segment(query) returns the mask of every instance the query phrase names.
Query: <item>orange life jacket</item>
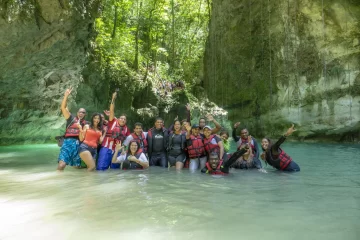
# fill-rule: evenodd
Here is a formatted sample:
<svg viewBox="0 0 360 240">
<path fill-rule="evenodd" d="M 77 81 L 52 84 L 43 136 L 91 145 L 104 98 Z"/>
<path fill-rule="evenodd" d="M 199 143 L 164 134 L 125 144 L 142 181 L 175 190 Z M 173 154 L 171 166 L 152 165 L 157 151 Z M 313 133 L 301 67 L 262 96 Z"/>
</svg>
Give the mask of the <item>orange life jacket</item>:
<svg viewBox="0 0 360 240">
<path fill-rule="evenodd" d="M 206 167 L 208 171 L 209 174 L 214 175 L 224 175 L 228 174 L 221 171 L 221 167 L 223 162 L 221 159 L 220 161 L 216 169 L 217 170 L 213 170 L 210 165 L 208 161 L 206 164 Z"/>
<path fill-rule="evenodd" d="M 134 138 L 132 139 L 136 141 L 141 145 L 139 146 L 143 149 L 144 153 L 147 153 L 148 147 L 148 143 L 144 133 L 141 133 L 141 138 L 137 135 L 134 133 L 133 133 L 130 135 Z"/>
<path fill-rule="evenodd" d="M 77 117 L 75 117 L 72 122 L 70 126 L 67 127 L 65 134 L 65 138 L 70 137 L 78 137 L 80 132 L 78 125 L 78 121 L 80 123 L 82 127 L 86 124 L 86 120 L 83 119 L 79 121 L 79 118 Z"/>
<path fill-rule="evenodd" d="M 196 137 L 193 135 L 191 135 L 190 138 L 192 144 L 191 145 L 187 147 L 188 153 L 190 158 L 196 158 L 201 157 L 205 155 L 205 150 L 203 140 L 203 139 L 200 134 Z"/>
</svg>

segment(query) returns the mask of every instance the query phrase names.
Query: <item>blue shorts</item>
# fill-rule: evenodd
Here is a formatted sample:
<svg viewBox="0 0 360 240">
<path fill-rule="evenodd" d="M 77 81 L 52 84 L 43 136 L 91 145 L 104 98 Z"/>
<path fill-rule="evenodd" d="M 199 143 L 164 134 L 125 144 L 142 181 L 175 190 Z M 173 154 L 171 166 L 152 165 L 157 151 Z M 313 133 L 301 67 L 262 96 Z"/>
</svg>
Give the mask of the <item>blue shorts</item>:
<svg viewBox="0 0 360 240">
<path fill-rule="evenodd" d="M 96 170 L 107 170 L 110 166 L 112 160 L 113 152 L 112 150 L 106 147 L 102 147 L 99 152 L 96 168 Z"/>
<path fill-rule="evenodd" d="M 60 153 L 58 159 L 58 163 L 59 161 L 63 161 L 67 164 L 65 165 L 76 166 L 80 166 L 81 164 L 81 159 L 78 153 L 79 141 L 78 139 L 74 138 L 65 138 L 62 146 L 60 150 Z"/>
</svg>

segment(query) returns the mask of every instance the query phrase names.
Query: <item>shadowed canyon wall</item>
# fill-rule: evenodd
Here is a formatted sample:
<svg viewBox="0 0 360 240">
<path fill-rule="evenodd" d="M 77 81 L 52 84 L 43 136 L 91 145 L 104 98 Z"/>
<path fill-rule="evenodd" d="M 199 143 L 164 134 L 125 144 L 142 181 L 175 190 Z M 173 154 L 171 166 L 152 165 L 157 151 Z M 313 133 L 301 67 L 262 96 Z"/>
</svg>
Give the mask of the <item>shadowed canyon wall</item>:
<svg viewBox="0 0 360 240">
<path fill-rule="evenodd" d="M 205 68 L 205 76 L 202 84 L 210 99 L 229 111 L 229 119 L 233 121 L 241 121 L 243 126 L 247 126 L 255 136 L 278 136 L 294 122 L 299 130 L 294 134 L 299 139 L 323 139 L 337 141 L 359 141 L 360 99 L 360 2 L 356 0 L 333 0 L 327 1 L 315 0 L 281 0 L 277 1 L 261 0 L 213 0 L 212 17 L 209 25 L 210 29 L 204 62 Z"/>
</svg>

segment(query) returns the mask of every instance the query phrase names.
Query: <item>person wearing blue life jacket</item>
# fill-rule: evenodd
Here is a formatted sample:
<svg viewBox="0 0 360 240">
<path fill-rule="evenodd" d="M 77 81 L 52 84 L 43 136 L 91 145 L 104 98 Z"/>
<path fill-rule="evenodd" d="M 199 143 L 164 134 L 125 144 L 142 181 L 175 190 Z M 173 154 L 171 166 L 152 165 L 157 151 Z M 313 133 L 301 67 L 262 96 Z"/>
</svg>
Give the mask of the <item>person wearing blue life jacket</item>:
<svg viewBox="0 0 360 240">
<path fill-rule="evenodd" d="M 229 173 L 229 169 L 232 164 L 245 153 L 247 152 L 249 148 L 249 144 L 244 144 L 241 149 L 234 153 L 232 155 L 228 160 L 221 160 L 219 156 L 219 152 L 216 151 L 209 154 L 209 160 L 206 164 L 204 168 L 202 168 L 200 172 L 212 175 L 226 175 Z"/>
<path fill-rule="evenodd" d="M 297 130 L 294 129 L 294 123 L 279 140 L 274 144 L 272 144 L 271 140 L 268 138 L 263 138 L 261 144 L 262 148 L 264 152 L 261 154 L 261 158 L 268 164 L 273 167 L 279 170 L 284 171 L 295 172 L 300 171 L 300 168 L 298 164 L 292 160 L 292 159 L 285 151 L 280 148 L 280 145 L 285 141 L 288 136 L 292 134 L 292 133 Z"/>
</svg>

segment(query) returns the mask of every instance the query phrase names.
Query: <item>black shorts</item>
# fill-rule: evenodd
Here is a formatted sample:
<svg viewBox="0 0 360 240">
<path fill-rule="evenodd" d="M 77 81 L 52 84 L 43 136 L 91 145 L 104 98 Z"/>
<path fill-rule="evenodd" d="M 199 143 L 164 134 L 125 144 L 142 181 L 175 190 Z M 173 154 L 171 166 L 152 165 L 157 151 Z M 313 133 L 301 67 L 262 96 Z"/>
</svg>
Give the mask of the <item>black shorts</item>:
<svg viewBox="0 0 360 240">
<path fill-rule="evenodd" d="M 180 162 L 185 163 L 186 159 L 186 155 L 183 153 L 180 154 L 176 156 L 170 155 L 168 155 L 168 159 L 170 166 L 175 166 L 176 164 L 176 162 Z"/>
<path fill-rule="evenodd" d="M 82 152 L 89 151 L 94 159 L 96 159 L 97 153 L 97 148 L 95 148 L 91 147 L 84 143 L 81 143 L 79 147 L 79 151 L 78 149 L 79 155 Z"/>
</svg>

